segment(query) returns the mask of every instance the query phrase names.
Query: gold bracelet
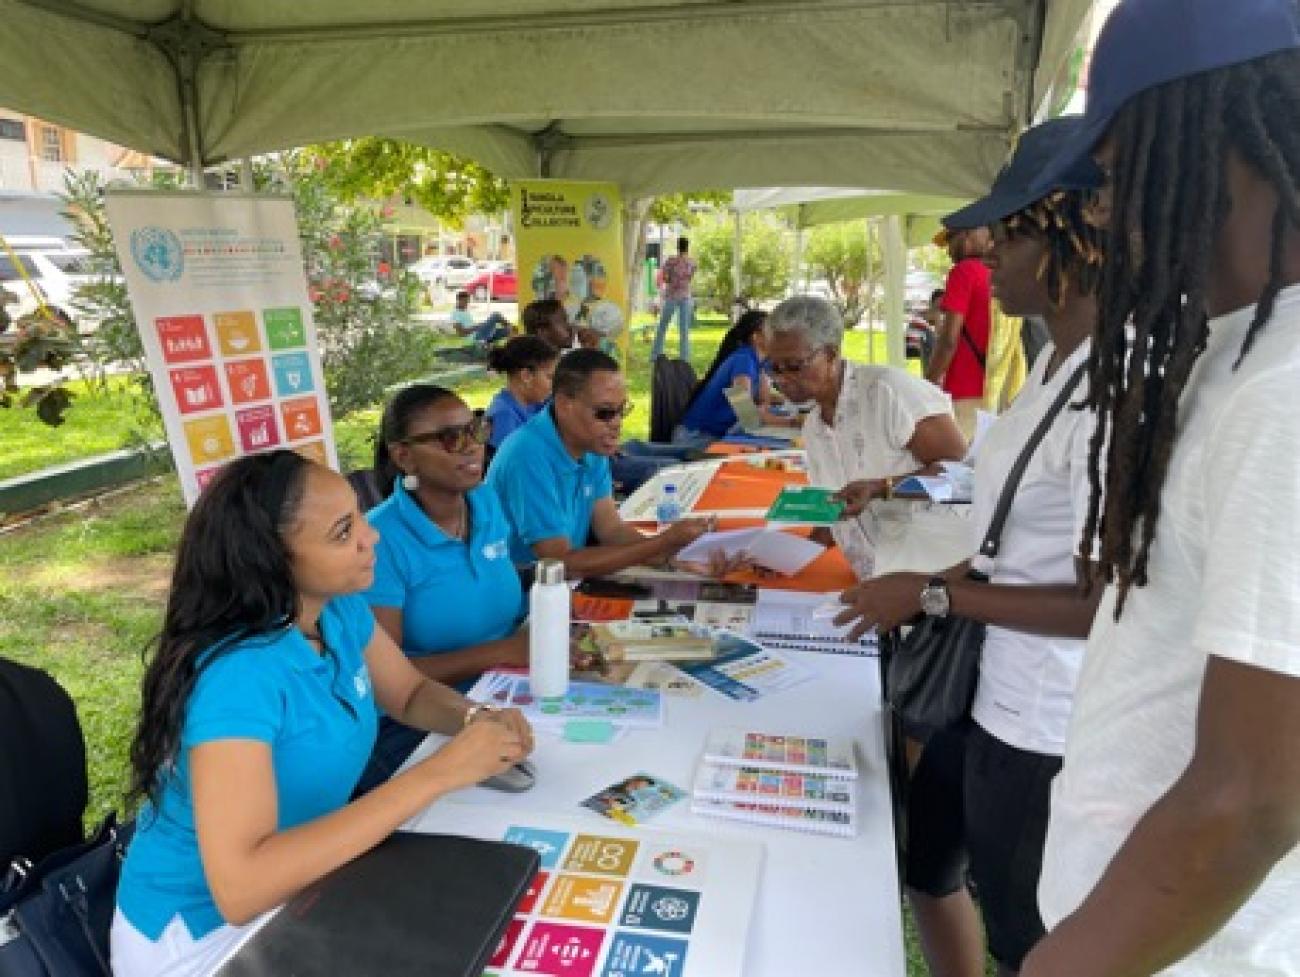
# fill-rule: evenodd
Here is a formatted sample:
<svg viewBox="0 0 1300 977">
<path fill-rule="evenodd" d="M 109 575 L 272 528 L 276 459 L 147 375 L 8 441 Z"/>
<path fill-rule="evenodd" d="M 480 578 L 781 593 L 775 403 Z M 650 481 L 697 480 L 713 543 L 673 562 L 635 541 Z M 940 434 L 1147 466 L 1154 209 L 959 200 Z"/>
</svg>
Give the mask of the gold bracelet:
<svg viewBox="0 0 1300 977">
<path fill-rule="evenodd" d="M 472 703 L 467 710 L 464 716 L 463 726 L 468 727 L 480 714 L 489 715 L 500 711 L 498 707 L 489 703 Z"/>
<path fill-rule="evenodd" d="M 894 482 L 894 477 L 884 477 L 884 498 L 887 500 L 893 498 Z"/>
</svg>

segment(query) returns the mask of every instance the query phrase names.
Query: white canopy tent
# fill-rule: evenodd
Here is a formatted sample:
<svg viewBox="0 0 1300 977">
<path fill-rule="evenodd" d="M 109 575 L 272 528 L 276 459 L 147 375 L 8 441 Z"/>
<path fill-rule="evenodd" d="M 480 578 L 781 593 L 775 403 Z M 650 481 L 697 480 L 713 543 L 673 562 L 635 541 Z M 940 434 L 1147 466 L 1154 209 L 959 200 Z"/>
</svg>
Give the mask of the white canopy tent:
<svg viewBox="0 0 1300 977">
<path fill-rule="evenodd" d="M 923 193 L 969 195 L 981 191 L 1002 160 L 1012 135 L 1034 116 L 1062 78 L 1092 0 L 607 0 L 319 0 L 294 4 L 247 0 L 0 0 L 0 104 L 174 160 L 207 164 L 311 142 L 367 135 L 393 136 L 470 156 L 505 177 L 544 176 L 618 181 L 628 198 L 680 190 L 802 184 L 895 187 Z"/>
<path fill-rule="evenodd" d="M 938 229 L 939 218 L 965 205 L 970 198 L 899 193 L 858 188 L 826 187 L 786 187 L 736 190 L 732 208 L 738 213 L 774 209 L 788 214 L 800 237 L 798 252 L 802 252 L 802 233 L 806 228 L 852 220 L 876 221 L 880 224 L 884 278 L 884 297 L 888 359 L 891 364 L 901 366 L 905 361 L 905 343 L 904 294 L 908 248 L 928 243 Z"/>
</svg>

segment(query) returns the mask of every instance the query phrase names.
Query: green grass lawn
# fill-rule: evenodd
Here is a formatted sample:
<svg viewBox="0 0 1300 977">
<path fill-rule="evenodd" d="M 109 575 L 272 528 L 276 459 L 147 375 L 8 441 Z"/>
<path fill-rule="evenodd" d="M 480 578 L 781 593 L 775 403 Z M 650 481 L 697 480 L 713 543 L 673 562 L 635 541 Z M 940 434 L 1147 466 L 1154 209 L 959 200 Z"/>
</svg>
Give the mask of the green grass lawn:
<svg viewBox="0 0 1300 977">
<path fill-rule="evenodd" d="M 35 411 L 15 405 L 0 411 L 0 480 L 62 463 L 117 450 L 132 444 L 143 419 L 133 413 L 130 401 L 123 391 L 126 379 L 112 378 L 107 392 L 93 390 L 80 380 L 65 384 L 74 397 L 73 406 L 65 413 L 65 422 L 57 427 L 49 427 L 37 417 Z"/>
</svg>

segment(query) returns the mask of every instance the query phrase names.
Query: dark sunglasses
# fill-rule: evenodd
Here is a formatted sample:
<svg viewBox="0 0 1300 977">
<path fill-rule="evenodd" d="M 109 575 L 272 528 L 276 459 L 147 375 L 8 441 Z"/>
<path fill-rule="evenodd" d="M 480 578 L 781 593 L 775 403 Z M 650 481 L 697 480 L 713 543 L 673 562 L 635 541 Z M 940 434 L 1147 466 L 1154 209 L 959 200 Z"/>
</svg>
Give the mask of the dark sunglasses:
<svg viewBox="0 0 1300 977">
<path fill-rule="evenodd" d="M 616 407 L 587 405 L 596 420 L 606 423 L 619 419 L 626 418 L 634 409 L 634 403 L 627 401 Z"/>
<path fill-rule="evenodd" d="M 402 443 L 413 445 L 437 444 L 447 453 L 459 453 L 470 447 L 486 443 L 489 439 L 491 431 L 491 422 L 485 418 L 476 418 L 467 424 L 448 427 L 437 430 L 413 434 L 402 439 Z"/>
<path fill-rule="evenodd" d="M 774 376 L 799 373 L 823 351 L 819 349 L 814 351 L 807 356 L 797 361 L 781 363 L 773 361 L 769 363 L 767 368 L 769 373 Z"/>
</svg>

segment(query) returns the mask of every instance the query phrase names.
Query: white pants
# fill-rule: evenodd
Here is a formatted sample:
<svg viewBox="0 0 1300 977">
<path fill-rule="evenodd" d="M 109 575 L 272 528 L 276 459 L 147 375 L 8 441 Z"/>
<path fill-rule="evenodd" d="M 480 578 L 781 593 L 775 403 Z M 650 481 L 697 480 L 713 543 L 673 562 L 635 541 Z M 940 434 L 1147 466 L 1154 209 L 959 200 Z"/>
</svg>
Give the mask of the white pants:
<svg viewBox="0 0 1300 977">
<path fill-rule="evenodd" d="M 115 912 L 111 930 L 111 964 L 114 977 L 206 977 L 217 969 L 243 940 L 262 923 L 261 918 L 243 926 L 224 925 L 196 940 L 190 934 L 179 914 L 171 920 L 157 941 L 150 939 L 134 927 L 118 908 Z"/>
</svg>

